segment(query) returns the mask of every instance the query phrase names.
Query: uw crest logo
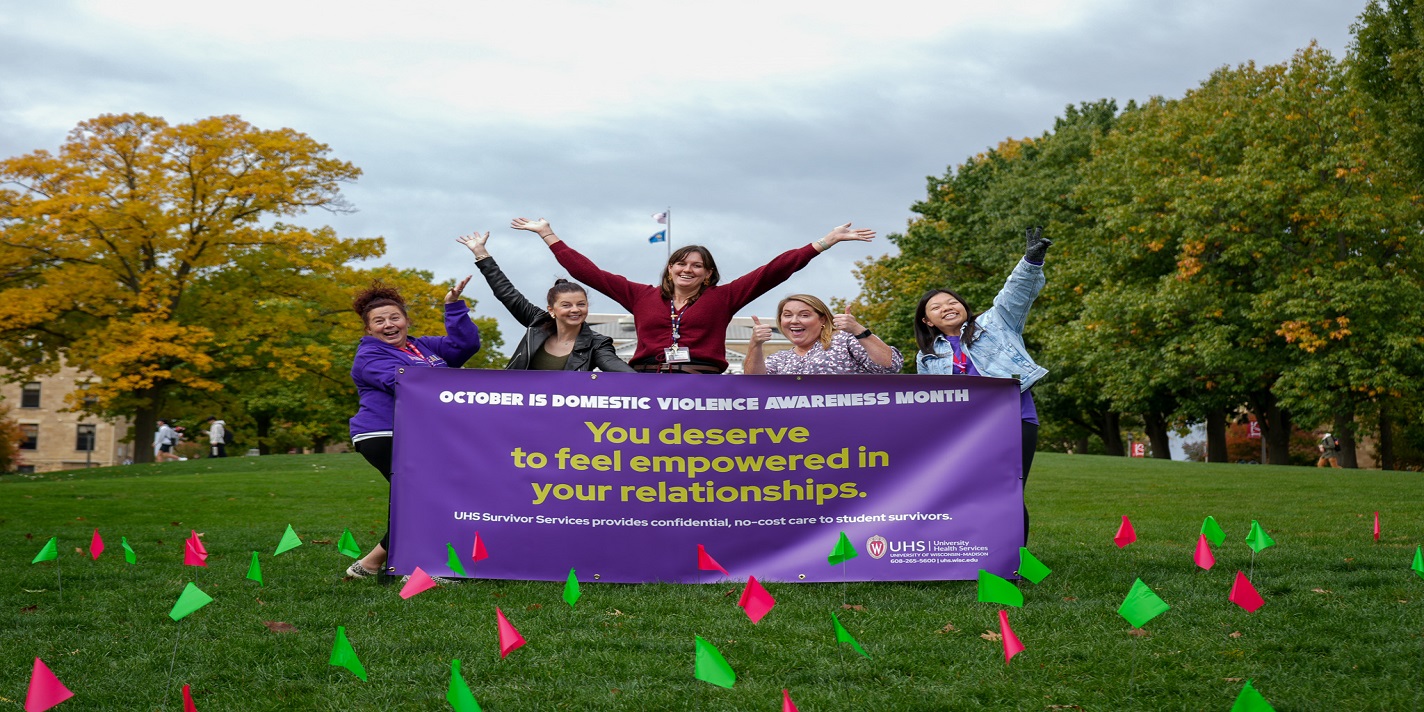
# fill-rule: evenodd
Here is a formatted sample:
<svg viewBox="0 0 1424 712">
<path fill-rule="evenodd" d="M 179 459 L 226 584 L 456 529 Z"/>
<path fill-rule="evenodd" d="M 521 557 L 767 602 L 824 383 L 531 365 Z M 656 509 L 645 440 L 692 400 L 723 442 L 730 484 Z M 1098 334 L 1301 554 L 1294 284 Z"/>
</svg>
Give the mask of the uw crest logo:
<svg viewBox="0 0 1424 712">
<path fill-rule="evenodd" d="M 887 553 L 888 547 L 887 539 L 879 535 L 874 535 L 867 540 L 866 545 L 867 551 L 872 559 L 880 559 Z"/>
</svg>

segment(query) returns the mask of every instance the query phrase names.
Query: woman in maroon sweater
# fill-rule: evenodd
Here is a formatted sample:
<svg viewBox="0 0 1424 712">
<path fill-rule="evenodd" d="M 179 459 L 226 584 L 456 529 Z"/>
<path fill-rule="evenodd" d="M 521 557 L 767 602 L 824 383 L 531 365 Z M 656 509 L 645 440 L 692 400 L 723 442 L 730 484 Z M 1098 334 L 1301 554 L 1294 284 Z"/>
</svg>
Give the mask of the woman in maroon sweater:
<svg viewBox="0 0 1424 712">
<path fill-rule="evenodd" d="M 719 285 L 720 275 L 709 250 L 701 245 L 686 246 L 673 252 L 659 286 L 638 283 L 604 270 L 557 238 L 546 220 L 514 219 L 510 227 L 537 233 L 573 278 L 610 297 L 633 315 L 639 344 L 629 364 L 640 371 L 682 373 L 721 373 L 726 370 L 725 347 L 726 328 L 736 312 L 804 267 L 816 255 L 842 240 L 869 241 L 875 237 L 874 230 L 850 228 L 850 223 L 836 227 L 824 237 L 805 246 L 782 253 L 768 263 L 724 285 Z"/>
</svg>

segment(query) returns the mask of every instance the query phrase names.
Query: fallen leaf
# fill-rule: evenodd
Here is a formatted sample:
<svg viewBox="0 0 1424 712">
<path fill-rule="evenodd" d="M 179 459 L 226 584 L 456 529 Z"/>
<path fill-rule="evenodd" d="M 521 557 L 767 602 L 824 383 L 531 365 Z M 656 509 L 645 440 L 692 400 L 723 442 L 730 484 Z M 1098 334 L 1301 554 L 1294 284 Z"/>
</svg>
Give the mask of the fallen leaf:
<svg viewBox="0 0 1424 712">
<path fill-rule="evenodd" d="M 163 545 L 163 541 L 161 540 L 157 540 L 156 543 L 158 545 Z"/>
<path fill-rule="evenodd" d="M 1071 602 L 1079 600 L 1075 597 L 1071 596 L 1065 596 L 1062 600 L 1066 602 Z"/>
<path fill-rule="evenodd" d="M 533 604 L 527 605 L 525 610 L 530 611 L 542 609 L 542 604 Z"/>
<path fill-rule="evenodd" d="M 170 526 L 177 527 L 181 527 L 180 523 L 176 521 L 172 521 L 171 523 L 170 521 Z"/>
<path fill-rule="evenodd" d="M 1236 677 L 1228 677 L 1223 679 L 1223 681 L 1236 683 L 1241 682 L 1245 679 L 1244 678 Z"/>
<path fill-rule="evenodd" d="M 1128 632 L 1129 634 L 1138 637 L 1150 637 L 1150 632 L 1145 629 L 1138 628 L 1134 628 Z"/>
<path fill-rule="evenodd" d="M 271 631 L 275 633 L 286 633 L 297 632 L 296 627 L 290 623 L 278 621 L 263 621 L 263 624 Z"/>
<path fill-rule="evenodd" d="M 1240 638 L 1244 635 L 1238 631 L 1234 631 L 1229 634 L 1228 638 L 1229 637 L 1235 639 Z"/>
<path fill-rule="evenodd" d="M 79 516 L 75 518 L 78 521 L 84 521 L 85 519 L 85 517 Z"/>
<path fill-rule="evenodd" d="M 612 611 L 605 614 L 611 616 L 615 617 L 628 615 L 617 609 L 613 609 Z"/>
<path fill-rule="evenodd" d="M 1345 558 L 1344 561 L 1347 562 L 1353 562 L 1354 560 L 1354 558 Z"/>
<path fill-rule="evenodd" d="M 737 594 L 739 592 L 738 591 L 734 589 L 732 590 L 727 591 L 723 594 L 724 596 L 725 597 L 729 597 Z"/>
<path fill-rule="evenodd" d="M 308 541 L 308 543 L 318 545 L 328 545 L 332 544 L 332 540 L 326 539 L 314 539 Z"/>
<path fill-rule="evenodd" d="M 1333 592 L 1327 589 L 1319 588 L 1315 588 L 1311 591 L 1320 594 L 1328 594 Z"/>
<path fill-rule="evenodd" d="M 865 606 L 858 604 L 843 604 L 841 609 L 845 610 L 864 611 L 866 610 Z"/>
<path fill-rule="evenodd" d="M 1080 710 L 1085 709 L 1078 705 L 1049 705 L 1044 709 L 1061 709 L 1076 710 Z"/>
<path fill-rule="evenodd" d="M 266 605 L 264 604 L 266 603 L 259 598 L 255 598 L 256 602 L 260 605 Z"/>
<path fill-rule="evenodd" d="M 952 623 L 947 623 L 943 628 L 937 632 L 942 633 L 956 632 L 957 630 Z"/>
<path fill-rule="evenodd" d="M 82 549 L 80 547 L 76 547 L 75 546 L 74 551 L 76 554 L 80 554 L 84 553 Z"/>
<path fill-rule="evenodd" d="M 979 637 L 988 641 L 997 642 L 1002 641 L 1002 635 L 999 633 L 991 631 L 986 631 L 985 633 L 981 633 Z"/>
<path fill-rule="evenodd" d="M 1407 604 L 1410 602 L 1406 600 L 1399 600 L 1397 601 L 1401 604 Z"/>
<path fill-rule="evenodd" d="M 21 589 L 27 593 L 42 593 L 47 591 L 47 589 L 29 590 L 31 589 Z"/>
<path fill-rule="evenodd" d="M 611 688 L 610 691 L 613 694 L 620 694 L 621 690 L 617 688 Z"/>
<path fill-rule="evenodd" d="M 21 612 L 26 613 L 34 612 L 38 610 L 38 605 L 31 605 L 21 609 Z"/>
<path fill-rule="evenodd" d="M 491 597 L 497 598 L 501 598 L 505 597 L 505 594 L 501 593 L 493 593 L 492 592 Z"/>
<path fill-rule="evenodd" d="M 33 538 L 33 534 L 28 532 L 25 536 L 27 540 L 32 540 Z"/>
</svg>

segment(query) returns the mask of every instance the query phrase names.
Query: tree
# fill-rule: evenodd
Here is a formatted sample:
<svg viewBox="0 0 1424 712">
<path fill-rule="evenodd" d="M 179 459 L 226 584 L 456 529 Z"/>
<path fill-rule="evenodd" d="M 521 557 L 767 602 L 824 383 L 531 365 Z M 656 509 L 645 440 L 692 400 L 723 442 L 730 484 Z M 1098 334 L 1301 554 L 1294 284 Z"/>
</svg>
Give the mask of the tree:
<svg viewBox="0 0 1424 712">
<path fill-rule="evenodd" d="M 11 415 L 11 407 L 7 404 L 0 401 L 0 474 L 14 471 L 20 462 L 21 456 L 20 446 L 25 438 L 19 424 Z"/>
</svg>

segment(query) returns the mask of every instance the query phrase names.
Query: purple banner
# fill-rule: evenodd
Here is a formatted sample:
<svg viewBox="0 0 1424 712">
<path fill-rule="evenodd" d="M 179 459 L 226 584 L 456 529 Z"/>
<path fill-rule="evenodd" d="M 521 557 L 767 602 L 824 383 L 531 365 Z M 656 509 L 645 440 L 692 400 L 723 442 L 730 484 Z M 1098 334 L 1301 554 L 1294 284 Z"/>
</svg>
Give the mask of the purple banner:
<svg viewBox="0 0 1424 712">
<path fill-rule="evenodd" d="M 402 575 L 419 566 L 431 575 L 450 575 L 446 544 L 453 545 L 469 575 L 480 578 L 563 580 L 573 567 L 584 582 L 718 581 L 722 574 L 697 570 L 698 543 L 735 577 L 795 582 L 974 579 L 979 568 L 1012 577 L 1023 540 L 1019 391 L 1015 380 L 948 376 L 723 376 L 435 369 L 411 369 L 399 377 L 396 398 L 390 563 Z M 842 566 L 826 562 L 843 530 L 860 555 Z M 475 564 L 469 560 L 477 531 L 490 556 Z"/>
</svg>

